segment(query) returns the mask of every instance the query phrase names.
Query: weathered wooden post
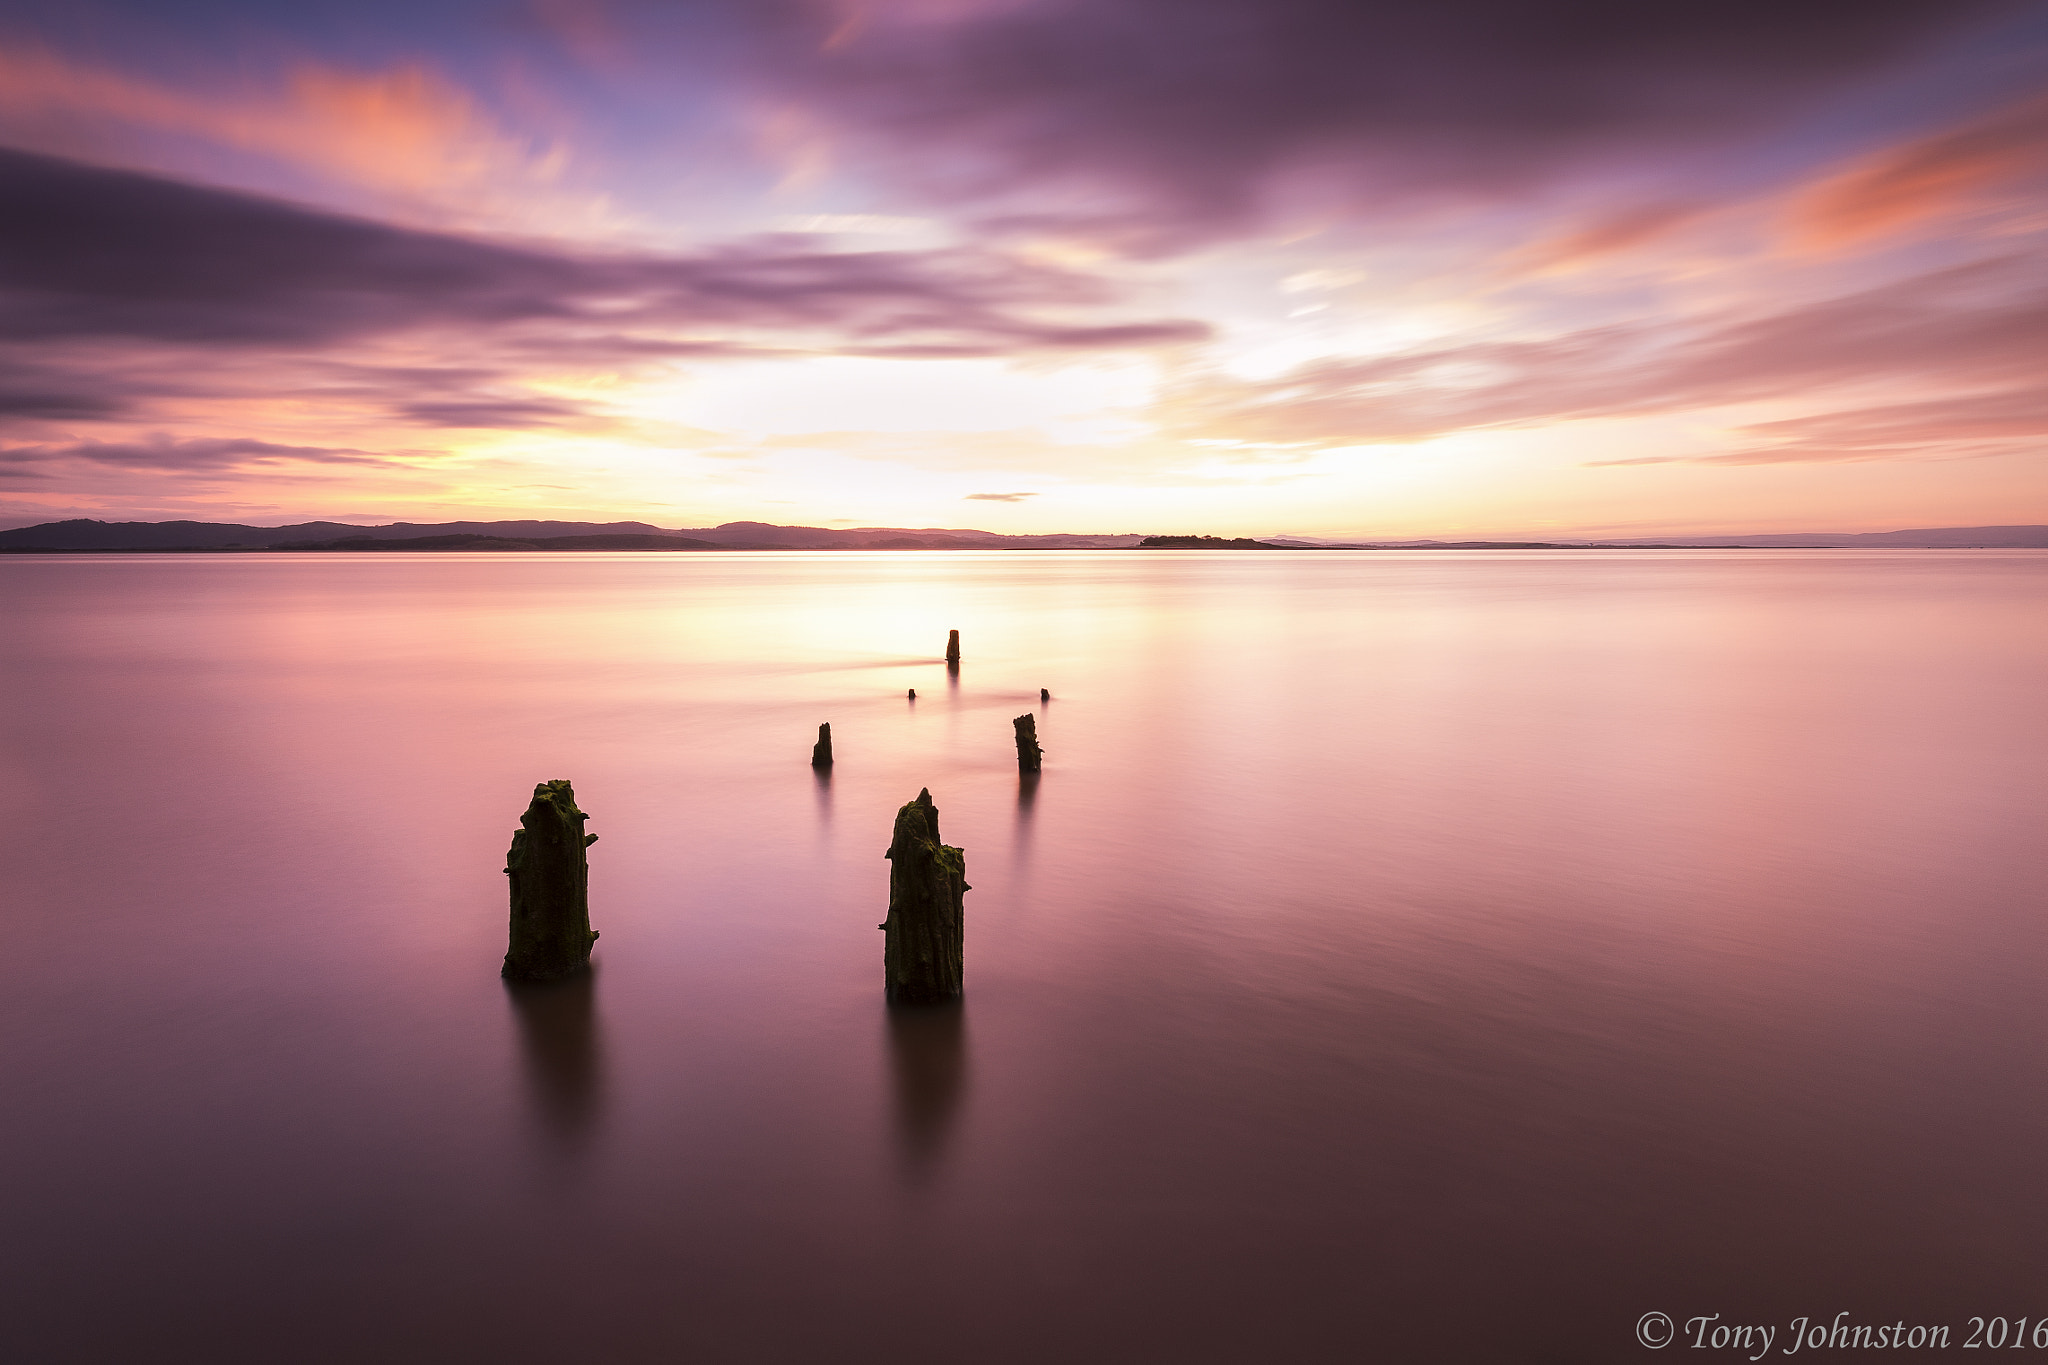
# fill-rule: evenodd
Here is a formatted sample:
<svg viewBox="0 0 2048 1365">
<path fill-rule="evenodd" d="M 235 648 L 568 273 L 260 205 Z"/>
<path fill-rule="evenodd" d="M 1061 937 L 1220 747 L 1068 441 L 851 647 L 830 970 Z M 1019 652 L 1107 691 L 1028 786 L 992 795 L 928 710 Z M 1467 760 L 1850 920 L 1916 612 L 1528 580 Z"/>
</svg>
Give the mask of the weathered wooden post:
<svg viewBox="0 0 2048 1365">
<path fill-rule="evenodd" d="M 1034 716 L 1028 713 L 1013 720 L 1020 773 L 1036 773 L 1040 771 L 1042 751 L 1037 741 Z"/>
<path fill-rule="evenodd" d="M 914 687 L 907 690 L 907 699 L 914 701 L 917 695 Z"/>
<path fill-rule="evenodd" d="M 553 780 L 537 784 L 529 807 L 520 818 L 521 829 L 514 832 L 506 863 L 510 895 L 509 944 L 501 975 L 516 980 L 540 981 L 561 979 L 587 969 L 591 944 L 599 935 L 590 929 L 587 902 L 588 867 L 585 849 L 599 836 L 583 832 L 588 815 L 578 808 L 569 780 Z"/>
<path fill-rule="evenodd" d="M 1041 702 L 1048 702 L 1050 698 L 1049 690 L 1042 687 L 1039 694 Z"/>
<path fill-rule="evenodd" d="M 937 813 L 927 788 L 897 812 L 891 845 L 885 856 L 891 861 L 889 915 L 881 927 L 885 932 L 885 988 L 891 1003 L 914 1004 L 951 1000 L 963 991 L 964 926 L 964 852 L 940 843 Z"/>
<path fill-rule="evenodd" d="M 829 723 L 821 723 L 811 759 L 811 766 L 815 769 L 829 769 L 834 763 L 830 727 Z"/>
<path fill-rule="evenodd" d="M 959 630 L 955 629 L 949 631 L 949 638 L 945 658 L 949 669 L 957 670 L 960 662 Z"/>
</svg>

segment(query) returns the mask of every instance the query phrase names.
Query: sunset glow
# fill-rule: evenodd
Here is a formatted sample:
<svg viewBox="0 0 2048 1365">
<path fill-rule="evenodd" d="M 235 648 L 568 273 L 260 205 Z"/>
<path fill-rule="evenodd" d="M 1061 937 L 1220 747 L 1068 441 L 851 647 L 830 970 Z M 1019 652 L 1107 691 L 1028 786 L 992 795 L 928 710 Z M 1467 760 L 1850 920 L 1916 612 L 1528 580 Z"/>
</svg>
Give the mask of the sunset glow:
<svg viewBox="0 0 2048 1365">
<path fill-rule="evenodd" d="M 515 518 L 980 527 L 992 530 L 1394 536 L 1840 531 L 2047 522 L 2048 10 L 2021 2 L 1747 4 L 1696 10 L 1471 0 L 1427 7 L 1221 0 L 799 0 L 659 6 L 632 0 L 264 6 L 12 7 L 0 29 L 1 288 L 0 526 L 78 517 L 261 523 Z"/>
</svg>

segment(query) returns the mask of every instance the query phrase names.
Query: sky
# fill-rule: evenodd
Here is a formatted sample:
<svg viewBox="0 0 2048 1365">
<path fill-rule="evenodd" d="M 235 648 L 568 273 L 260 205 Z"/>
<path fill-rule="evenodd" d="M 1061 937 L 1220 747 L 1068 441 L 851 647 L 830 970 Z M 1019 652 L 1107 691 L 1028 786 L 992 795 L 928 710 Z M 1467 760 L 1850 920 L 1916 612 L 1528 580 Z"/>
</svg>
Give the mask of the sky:
<svg viewBox="0 0 2048 1365">
<path fill-rule="evenodd" d="M 1583 0 L 340 0 L 0 4 L 0 527 L 60 519 L 373 522 L 546 517 L 700 527 L 730 520 L 1053 532 L 1509 537 L 1913 528 L 2048 521 L 2048 0 L 1733 0 L 1712 6 Z"/>
</svg>

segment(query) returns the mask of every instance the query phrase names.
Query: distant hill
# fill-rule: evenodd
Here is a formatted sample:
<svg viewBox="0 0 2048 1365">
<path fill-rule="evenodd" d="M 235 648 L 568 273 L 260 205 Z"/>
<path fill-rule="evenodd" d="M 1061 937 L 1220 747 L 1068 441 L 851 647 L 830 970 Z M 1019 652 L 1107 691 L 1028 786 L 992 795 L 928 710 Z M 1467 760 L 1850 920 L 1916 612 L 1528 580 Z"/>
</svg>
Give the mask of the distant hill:
<svg viewBox="0 0 2048 1365">
<path fill-rule="evenodd" d="M 18 552 L 404 549 L 430 551 L 546 549 L 718 550 L 1120 548 L 1138 544 L 1139 536 L 1038 535 L 1012 536 L 971 529 L 860 528 L 841 530 L 742 521 L 709 528 L 670 530 L 639 522 L 588 523 L 555 521 L 462 522 L 365 526 L 323 521 L 271 527 L 189 521 L 112 523 L 79 518 L 0 532 L 0 551 Z"/>
<path fill-rule="evenodd" d="M 715 551 L 723 547 L 705 541 L 669 534 L 605 534 L 529 537 L 459 534 L 398 539 L 358 536 L 329 541 L 293 543 L 276 548 L 291 551 L 399 551 L 406 552 L 467 551 L 626 550 L 677 551 Z"/>
<path fill-rule="evenodd" d="M 825 528 L 738 521 L 707 528 L 666 529 L 639 522 L 500 521 L 364 526 L 325 521 L 271 527 L 190 521 L 116 522 L 76 519 L 0 531 L 0 552 L 317 550 L 321 551 L 716 550 L 1087 549 L 1134 548 L 1279 549 L 1870 548 L 2048 548 L 2048 526 L 1945 528 L 1867 533 L 1809 533 L 1554 541 L 1342 541 L 1290 536 L 1265 539 L 1168 536 L 1051 534 L 1008 535 L 967 528 Z"/>
</svg>

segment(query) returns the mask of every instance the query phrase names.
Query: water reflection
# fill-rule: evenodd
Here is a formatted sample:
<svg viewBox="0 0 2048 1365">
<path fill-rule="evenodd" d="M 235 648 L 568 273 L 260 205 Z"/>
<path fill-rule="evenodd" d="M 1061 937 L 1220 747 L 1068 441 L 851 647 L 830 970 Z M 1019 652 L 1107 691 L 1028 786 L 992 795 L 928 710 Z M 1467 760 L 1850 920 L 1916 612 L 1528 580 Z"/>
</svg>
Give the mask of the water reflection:
<svg viewBox="0 0 2048 1365">
<path fill-rule="evenodd" d="M 896 1104 L 898 1150 L 905 1183 L 913 1189 L 929 1185 L 941 1165 L 964 1098 L 968 1070 L 963 1002 L 956 1001 L 943 1004 L 888 1007 L 887 1015 Z"/>
<path fill-rule="evenodd" d="M 1037 772 L 1019 772 L 1014 839 L 1014 862 L 1020 868 L 1029 862 L 1035 803 L 1042 774 Z"/>
<path fill-rule="evenodd" d="M 536 1131 L 550 1149 L 568 1158 L 581 1154 L 594 1134 L 603 1108 L 602 1048 L 595 1006 L 597 967 L 565 981 L 544 983 L 505 983 L 506 993 L 518 1021 L 528 1095 Z"/>
<path fill-rule="evenodd" d="M 813 773 L 820 827 L 830 824 L 832 809 L 831 793 L 832 795 L 831 772 L 830 767 L 820 768 L 813 767 Z"/>
</svg>

